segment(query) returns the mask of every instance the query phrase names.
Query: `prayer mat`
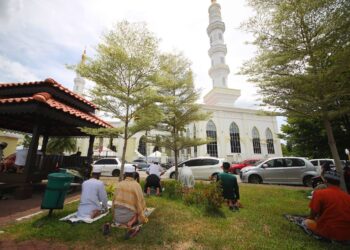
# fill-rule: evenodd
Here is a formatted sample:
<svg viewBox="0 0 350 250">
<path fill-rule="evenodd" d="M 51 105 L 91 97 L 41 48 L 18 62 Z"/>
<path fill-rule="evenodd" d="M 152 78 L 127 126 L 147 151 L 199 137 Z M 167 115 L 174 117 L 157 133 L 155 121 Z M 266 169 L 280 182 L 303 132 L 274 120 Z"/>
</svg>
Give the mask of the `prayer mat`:
<svg viewBox="0 0 350 250">
<path fill-rule="evenodd" d="M 80 222 L 89 223 L 89 224 L 94 222 L 102 218 L 108 214 L 110 212 L 107 210 L 108 211 L 98 216 L 93 219 L 89 218 L 85 218 L 79 217 L 77 216 L 77 212 L 72 213 L 65 217 L 60 219 L 60 221 L 65 221 L 69 222 L 74 223 Z"/>
<path fill-rule="evenodd" d="M 302 228 L 305 233 L 314 238 L 318 240 L 330 243 L 338 243 L 344 245 L 350 245 L 350 241 L 344 242 L 336 241 L 325 238 L 314 233 L 313 231 L 309 230 L 304 222 L 304 220 L 308 217 L 304 216 L 296 215 L 291 215 L 285 214 L 284 216 L 286 219 Z"/>
<path fill-rule="evenodd" d="M 93 219 L 89 218 L 85 218 L 79 217 L 77 216 L 77 212 L 75 212 L 66 216 L 66 217 L 60 219 L 60 221 L 64 221 L 73 223 L 82 222 L 89 223 L 89 224 L 94 222 L 102 218 L 108 214 L 110 209 L 112 205 L 112 203 L 113 202 L 109 201 L 107 203 L 108 210 L 104 213 L 98 216 Z"/>
<path fill-rule="evenodd" d="M 132 228 L 127 227 L 127 225 L 123 224 L 116 223 L 112 223 L 111 226 L 112 227 L 122 228 L 127 229 L 136 229 L 143 226 L 142 222 L 141 224 L 139 223 L 131 227 Z M 148 218 L 155 209 L 156 208 L 146 208 L 145 213 L 145 217 Z"/>
<path fill-rule="evenodd" d="M 116 223 L 112 223 L 111 226 L 112 227 L 120 228 L 125 229 L 127 229 L 127 231 L 124 238 L 126 239 L 126 240 L 134 237 L 139 233 L 141 229 L 144 224 L 141 223 L 133 225 L 132 227 L 128 227 L 127 225 L 123 224 Z M 156 208 L 146 208 L 145 213 L 145 217 L 148 218 L 155 209 Z"/>
</svg>

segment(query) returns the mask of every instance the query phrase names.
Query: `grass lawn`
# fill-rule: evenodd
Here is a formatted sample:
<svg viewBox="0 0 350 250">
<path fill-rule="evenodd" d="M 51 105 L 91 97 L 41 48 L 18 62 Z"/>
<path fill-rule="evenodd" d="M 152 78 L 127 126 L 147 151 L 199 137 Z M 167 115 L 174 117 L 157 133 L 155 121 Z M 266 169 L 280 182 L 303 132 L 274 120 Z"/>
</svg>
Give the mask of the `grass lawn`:
<svg viewBox="0 0 350 250">
<path fill-rule="evenodd" d="M 124 230 L 112 228 L 112 233 L 108 236 L 103 236 L 101 230 L 104 223 L 111 220 L 111 215 L 107 216 L 93 224 L 76 224 L 72 225 L 64 222 L 59 222 L 58 219 L 77 210 L 77 203 L 67 205 L 63 211 L 54 211 L 52 218 L 42 217 L 36 217 L 29 221 L 8 226 L 0 237 L 8 237 L 20 241 L 31 239 L 42 240 L 49 240 L 53 242 L 61 242 L 71 247 L 89 248 L 148 249 L 347 249 L 339 244 L 331 244 L 318 241 L 307 235 L 297 226 L 284 219 L 283 214 L 308 214 L 308 201 L 307 196 L 310 191 L 289 187 L 262 185 L 241 185 L 241 201 L 244 206 L 239 212 L 233 212 L 223 207 L 221 216 L 208 215 L 201 207 L 185 205 L 182 200 L 174 200 L 164 197 L 152 197 L 146 198 L 147 206 L 157 208 L 150 217 L 149 223 L 145 225 L 136 237 L 128 240 L 124 240 Z M 37 228 L 38 222 L 44 222 L 43 226 Z"/>
</svg>

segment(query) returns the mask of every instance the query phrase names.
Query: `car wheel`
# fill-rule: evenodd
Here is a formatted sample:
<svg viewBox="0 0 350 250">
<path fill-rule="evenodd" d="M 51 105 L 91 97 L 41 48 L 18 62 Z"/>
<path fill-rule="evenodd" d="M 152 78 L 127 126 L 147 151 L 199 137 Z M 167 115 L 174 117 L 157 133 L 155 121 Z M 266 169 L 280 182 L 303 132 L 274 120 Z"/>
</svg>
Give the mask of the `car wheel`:
<svg viewBox="0 0 350 250">
<path fill-rule="evenodd" d="M 218 174 L 216 173 L 214 174 L 212 174 L 211 177 L 211 181 L 213 182 L 217 182 L 218 178 Z"/>
<path fill-rule="evenodd" d="M 258 184 L 260 184 L 262 181 L 260 176 L 256 175 L 251 175 L 248 180 L 249 183 Z"/>
<path fill-rule="evenodd" d="M 116 169 L 114 171 L 113 169 L 112 176 L 115 177 L 119 177 L 120 173 L 120 170 Z"/>
<path fill-rule="evenodd" d="M 303 184 L 307 187 L 312 187 L 312 176 L 305 176 L 303 179 Z"/>
<path fill-rule="evenodd" d="M 240 175 L 240 169 L 235 169 L 235 173 L 236 175 Z"/>
<path fill-rule="evenodd" d="M 170 175 L 170 179 L 175 179 L 175 172 L 172 172 Z"/>
</svg>

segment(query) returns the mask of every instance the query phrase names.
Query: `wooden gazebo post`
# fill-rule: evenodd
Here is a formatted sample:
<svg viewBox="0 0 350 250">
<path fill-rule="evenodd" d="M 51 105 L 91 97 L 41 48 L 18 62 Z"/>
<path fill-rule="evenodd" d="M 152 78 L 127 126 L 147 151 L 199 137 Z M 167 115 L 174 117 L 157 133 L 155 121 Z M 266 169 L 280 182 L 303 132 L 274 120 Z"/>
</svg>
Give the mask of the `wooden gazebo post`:
<svg viewBox="0 0 350 250">
<path fill-rule="evenodd" d="M 24 169 L 24 173 L 27 184 L 30 180 L 30 177 L 35 167 L 35 161 L 37 153 L 38 144 L 40 135 L 39 126 L 38 124 L 35 124 L 33 127 L 32 139 L 29 146 L 28 152 Z"/>
<path fill-rule="evenodd" d="M 93 158 L 93 148 L 95 137 L 95 136 L 90 135 L 89 138 L 89 144 L 87 156 L 88 158 L 88 166 L 90 166 L 91 165 L 93 161 L 92 156 Z"/>
</svg>

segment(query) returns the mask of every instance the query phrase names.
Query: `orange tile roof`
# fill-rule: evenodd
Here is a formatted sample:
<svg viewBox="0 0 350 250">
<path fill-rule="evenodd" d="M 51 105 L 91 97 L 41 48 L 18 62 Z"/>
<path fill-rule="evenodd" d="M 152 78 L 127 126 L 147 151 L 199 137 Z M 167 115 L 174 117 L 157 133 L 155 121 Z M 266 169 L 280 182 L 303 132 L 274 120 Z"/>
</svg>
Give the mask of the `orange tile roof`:
<svg viewBox="0 0 350 250">
<path fill-rule="evenodd" d="M 43 84 L 47 84 L 51 85 L 56 88 L 57 88 L 62 91 L 83 102 L 87 104 L 95 109 L 98 107 L 93 103 L 87 100 L 83 97 L 71 91 L 67 88 L 62 85 L 51 78 L 48 78 L 43 81 L 28 82 L 20 83 L 0 83 L 0 88 L 10 87 L 25 86 L 36 85 Z"/>
<path fill-rule="evenodd" d="M 113 127 L 113 126 L 92 114 L 86 113 L 84 112 L 67 105 L 60 102 L 52 98 L 52 97 L 49 93 L 45 92 L 35 94 L 31 97 L 27 97 L 9 98 L 0 99 L 0 104 L 11 103 L 18 103 L 35 102 L 39 102 L 47 104 L 48 106 L 57 110 L 59 110 L 79 118 L 101 126 L 106 128 Z"/>
</svg>

